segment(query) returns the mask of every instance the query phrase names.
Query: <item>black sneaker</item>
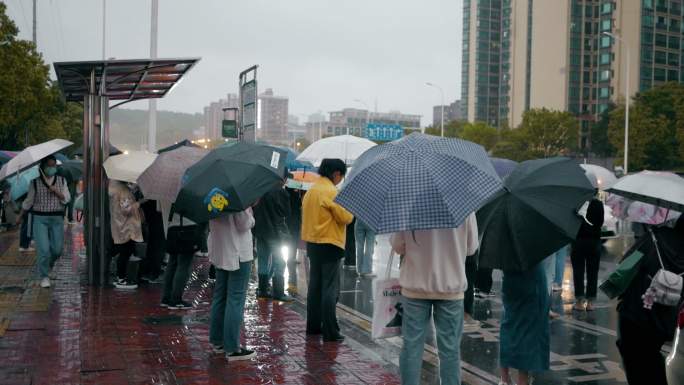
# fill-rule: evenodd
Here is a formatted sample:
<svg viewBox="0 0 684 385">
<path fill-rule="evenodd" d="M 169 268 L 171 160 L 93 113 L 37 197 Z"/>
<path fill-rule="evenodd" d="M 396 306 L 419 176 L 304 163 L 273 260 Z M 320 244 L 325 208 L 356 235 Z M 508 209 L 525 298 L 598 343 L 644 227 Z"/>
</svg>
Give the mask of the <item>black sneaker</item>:
<svg viewBox="0 0 684 385">
<path fill-rule="evenodd" d="M 240 352 L 236 352 L 225 355 L 229 362 L 233 361 L 248 360 L 252 359 L 252 358 L 256 357 L 256 352 L 251 350 L 248 350 L 244 348 L 242 348 Z"/>
<path fill-rule="evenodd" d="M 170 308 L 170 304 L 166 301 L 162 301 L 160 304 L 160 307 L 165 308 Z"/>
<path fill-rule="evenodd" d="M 115 281 L 114 285 L 117 289 L 128 290 L 132 290 L 137 289 L 138 285 L 135 283 L 128 282 L 127 280 L 120 280 L 116 282 Z"/>
<path fill-rule="evenodd" d="M 172 309 L 185 310 L 193 308 L 193 305 L 190 303 L 185 301 L 181 301 L 177 303 L 172 305 L 169 305 L 169 309 Z"/>
</svg>

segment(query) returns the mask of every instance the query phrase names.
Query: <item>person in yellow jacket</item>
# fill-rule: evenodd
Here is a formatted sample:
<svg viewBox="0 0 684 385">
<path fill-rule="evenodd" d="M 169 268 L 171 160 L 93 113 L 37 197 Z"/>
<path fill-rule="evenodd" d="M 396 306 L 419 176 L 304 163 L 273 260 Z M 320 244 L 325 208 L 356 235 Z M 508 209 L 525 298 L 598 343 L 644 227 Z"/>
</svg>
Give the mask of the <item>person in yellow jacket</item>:
<svg viewBox="0 0 684 385">
<path fill-rule="evenodd" d="M 347 171 L 345 163 L 338 159 L 324 159 L 319 168 L 320 178 L 305 195 L 302 205 L 302 222 L 301 237 L 307 244 L 307 254 L 310 260 L 309 285 L 307 297 L 307 335 L 323 335 L 323 340 L 330 342 L 340 342 L 345 339 L 340 333 L 339 327 L 336 316 L 336 304 L 339 291 L 340 271 L 340 262 L 344 257 L 346 234 L 346 226 L 352 222 L 354 216 L 341 206 L 334 202 L 337 192 L 336 186 L 342 181 Z"/>
</svg>

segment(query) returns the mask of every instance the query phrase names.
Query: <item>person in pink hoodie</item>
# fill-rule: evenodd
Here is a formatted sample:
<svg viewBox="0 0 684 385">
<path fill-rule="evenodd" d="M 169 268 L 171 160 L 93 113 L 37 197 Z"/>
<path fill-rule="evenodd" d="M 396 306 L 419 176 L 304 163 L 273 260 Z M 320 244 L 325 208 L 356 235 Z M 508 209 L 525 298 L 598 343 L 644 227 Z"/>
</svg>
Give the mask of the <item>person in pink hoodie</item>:
<svg viewBox="0 0 684 385">
<path fill-rule="evenodd" d="M 403 313 L 402 324 L 403 346 L 400 358 L 400 372 L 403 385 L 416 385 L 420 383 L 424 345 L 431 316 L 434 312 L 434 319 L 439 359 L 441 385 L 460 385 L 460 346 L 464 315 L 464 296 L 468 283 L 466 278 L 465 265 L 466 257 L 475 254 L 479 246 L 477 222 L 475 214 L 471 214 L 462 225 L 456 228 L 427 230 L 405 231 L 393 234 L 390 241 L 394 251 L 403 257 L 400 272 Z"/>
</svg>

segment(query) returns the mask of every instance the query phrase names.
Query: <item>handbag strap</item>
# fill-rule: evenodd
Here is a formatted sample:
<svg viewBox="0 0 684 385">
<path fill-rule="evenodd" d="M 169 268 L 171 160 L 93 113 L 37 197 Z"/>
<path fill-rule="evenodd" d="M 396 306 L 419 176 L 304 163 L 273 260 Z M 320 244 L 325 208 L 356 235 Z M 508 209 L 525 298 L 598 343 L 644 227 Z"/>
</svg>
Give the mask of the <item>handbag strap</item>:
<svg viewBox="0 0 684 385">
<path fill-rule="evenodd" d="M 651 227 L 647 227 L 650 234 L 655 247 L 661 268 L 662 269 L 667 271 L 667 270 L 664 266 L 664 265 L 659 248 L 657 239 Z M 679 276 L 684 276 L 684 271 L 683 273 L 677 274 Z"/>
<path fill-rule="evenodd" d="M 387 279 L 389 279 L 391 275 L 391 271 L 393 263 L 395 252 L 392 250 L 390 250 L 390 254 L 388 260 L 385 277 Z"/>
</svg>

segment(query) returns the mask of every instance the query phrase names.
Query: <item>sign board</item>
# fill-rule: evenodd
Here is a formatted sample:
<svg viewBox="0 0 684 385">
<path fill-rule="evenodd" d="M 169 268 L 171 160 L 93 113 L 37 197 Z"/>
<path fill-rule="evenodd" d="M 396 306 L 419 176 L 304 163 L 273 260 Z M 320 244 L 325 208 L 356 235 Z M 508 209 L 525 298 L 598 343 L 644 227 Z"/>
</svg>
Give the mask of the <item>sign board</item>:
<svg viewBox="0 0 684 385">
<path fill-rule="evenodd" d="M 397 124 L 369 123 L 368 122 L 366 129 L 366 138 L 370 140 L 377 141 L 391 141 L 399 139 L 404 136 L 404 130 L 402 126 Z"/>
<path fill-rule="evenodd" d="M 256 142 L 257 108 L 257 103 L 258 99 L 256 73 L 257 66 L 253 66 L 241 73 L 239 77 L 240 91 L 240 123 L 239 140 L 252 143 Z"/>
<path fill-rule="evenodd" d="M 238 138 L 237 121 L 235 120 L 229 120 L 225 119 L 223 120 L 222 121 L 222 137 L 227 138 L 236 139 Z"/>
</svg>

